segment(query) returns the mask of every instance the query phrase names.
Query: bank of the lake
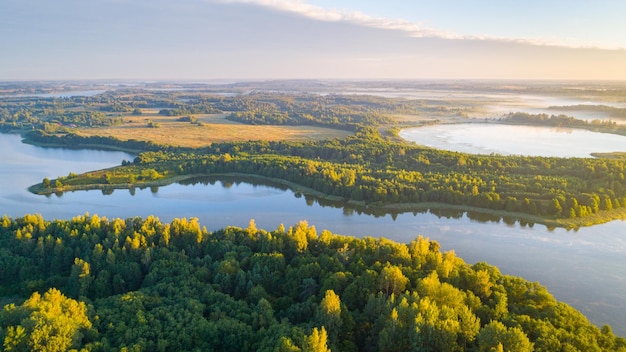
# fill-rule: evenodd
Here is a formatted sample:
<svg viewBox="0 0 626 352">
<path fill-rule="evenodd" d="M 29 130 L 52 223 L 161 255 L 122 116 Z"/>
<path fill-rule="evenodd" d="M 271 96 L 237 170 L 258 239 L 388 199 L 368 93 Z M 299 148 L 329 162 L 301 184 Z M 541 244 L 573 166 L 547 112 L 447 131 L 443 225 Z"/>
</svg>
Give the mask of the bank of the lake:
<svg viewBox="0 0 626 352">
<path fill-rule="evenodd" d="M 197 179 L 162 187 L 117 191 L 110 193 L 94 190 L 39 196 L 28 192 L 27 187 L 45 178 L 112 167 L 132 157 L 126 153 L 91 150 L 71 150 L 55 148 L 41 148 L 21 143 L 19 136 L 0 134 L 0 146 L 8 157 L 0 159 L 0 212 L 14 218 L 35 212 L 47 219 L 68 219 L 86 212 L 111 219 L 153 215 L 165 222 L 184 217 L 195 217 L 210 230 L 231 226 L 247 227 L 250 219 L 255 219 L 258 228 L 275 229 L 282 223 L 289 227 L 304 219 L 320 231 L 324 229 L 343 235 L 385 237 L 400 242 L 408 243 L 420 234 L 438 241 L 444 251 L 453 250 L 468 263 L 483 261 L 498 266 L 503 273 L 522 277 L 545 285 L 556 298 L 573 305 L 598 325 L 610 324 L 618 335 L 626 336 L 626 298 L 623 294 L 626 290 L 626 223 L 619 221 L 568 231 L 562 228 L 549 229 L 542 225 L 509 223 L 504 219 L 492 217 L 481 218 L 459 211 L 365 212 L 358 207 L 327 202 L 275 185 L 229 178 L 203 180 Z"/>
<path fill-rule="evenodd" d="M 277 178 L 272 178 L 254 174 L 232 173 L 218 173 L 214 174 L 194 174 L 167 176 L 162 176 L 157 179 L 144 181 L 136 181 L 132 183 L 94 183 L 64 184 L 60 187 L 45 187 L 42 182 L 32 185 L 27 189 L 34 194 L 43 195 L 60 194 L 64 192 L 69 192 L 93 190 L 100 190 L 104 193 L 116 190 L 161 187 L 177 183 L 204 177 L 218 178 L 223 177 L 244 180 L 259 181 L 266 184 L 284 185 L 296 193 L 300 193 L 322 200 L 336 203 L 337 207 L 348 206 L 360 209 L 366 213 L 392 213 L 435 210 L 452 211 L 457 211 L 480 214 L 489 218 L 502 219 L 509 223 L 517 222 L 544 225 L 549 228 L 561 227 L 568 229 L 573 229 L 601 224 L 616 220 L 626 219 L 626 207 L 615 208 L 611 210 L 602 210 L 581 218 L 557 218 L 510 211 L 489 209 L 466 205 L 459 205 L 435 202 L 405 203 L 383 203 L 379 202 L 369 203 L 344 198 L 324 193 L 308 187 L 289 181 Z M 88 173 L 100 179 L 111 169 L 104 169 Z"/>
</svg>

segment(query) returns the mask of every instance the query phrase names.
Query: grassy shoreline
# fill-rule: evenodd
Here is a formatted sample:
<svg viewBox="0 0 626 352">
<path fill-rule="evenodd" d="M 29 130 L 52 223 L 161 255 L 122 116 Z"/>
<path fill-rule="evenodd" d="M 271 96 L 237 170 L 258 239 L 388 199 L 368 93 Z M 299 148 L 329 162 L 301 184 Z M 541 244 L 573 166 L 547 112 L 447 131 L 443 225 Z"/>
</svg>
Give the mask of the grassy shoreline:
<svg viewBox="0 0 626 352">
<path fill-rule="evenodd" d="M 435 210 L 482 214 L 491 218 L 495 221 L 510 219 L 520 223 L 541 224 L 551 229 L 556 228 L 574 229 L 601 224 L 616 220 L 626 220 L 626 208 L 619 208 L 608 211 L 603 211 L 581 218 L 568 219 L 543 217 L 529 214 L 469 206 L 430 202 L 418 203 L 390 203 L 384 204 L 350 200 L 337 196 L 329 195 L 289 181 L 252 174 L 236 173 L 220 173 L 216 174 L 196 174 L 182 175 L 132 183 L 104 184 L 66 185 L 59 188 L 44 188 L 42 182 L 27 188 L 30 192 L 39 195 L 49 195 L 58 193 L 91 190 L 113 190 L 157 187 L 161 187 L 181 182 L 205 177 L 220 178 L 226 177 L 244 179 L 250 179 L 285 186 L 295 193 L 312 196 L 320 200 L 334 202 L 339 206 L 351 206 L 367 212 L 373 212 L 398 213 L 416 211 L 430 211 Z"/>
</svg>

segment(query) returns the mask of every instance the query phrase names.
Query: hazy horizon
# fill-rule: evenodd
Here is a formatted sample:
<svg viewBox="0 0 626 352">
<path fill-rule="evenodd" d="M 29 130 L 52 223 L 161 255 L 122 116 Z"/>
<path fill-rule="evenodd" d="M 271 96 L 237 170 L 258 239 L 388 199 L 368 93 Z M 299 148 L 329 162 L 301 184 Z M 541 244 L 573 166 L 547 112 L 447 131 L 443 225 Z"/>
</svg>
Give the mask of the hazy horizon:
<svg viewBox="0 0 626 352">
<path fill-rule="evenodd" d="M 5 50 L 0 59 L 0 81 L 67 80 L 193 80 L 272 80 L 295 79 L 331 80 L 570 80 L 617 81 L 626 80 L 626 27 L 620 21 L 619 14 L 626 12 L 626 4 L 607 1 L 589 3 L 580 1 L 543 4 L 538 1 L 493 4 L 483 0 L 472 1 L 446 0 L 436 4 L 428 1 L 403 2 L 399 0 L 386 2 L 345 0 L 339 1 L 309 0 L 187 0 L 176 2 L 161 0 L 98 0 L 87 2 L 76 0 L 43 1 L 39 0 L 4 0 L 0 14 L 0 44 Z"/>
</svg>

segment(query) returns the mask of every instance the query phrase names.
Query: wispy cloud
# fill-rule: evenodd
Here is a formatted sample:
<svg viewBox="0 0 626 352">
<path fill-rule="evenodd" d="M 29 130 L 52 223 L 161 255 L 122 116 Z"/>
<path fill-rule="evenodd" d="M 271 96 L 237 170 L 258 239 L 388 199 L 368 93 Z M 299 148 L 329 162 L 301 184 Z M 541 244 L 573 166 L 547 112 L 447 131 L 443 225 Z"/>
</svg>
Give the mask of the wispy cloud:
<svg viewBox="0 0 626 352">
<path fill-rule="evenodd" d="M 312 5 L 300 0 L 216 0 L 223 3 L 238 3 L 253 4 L 273 8 L 277 10 L 295 13 L 315 20 L 331 22 L 346 22 L 358 25 L 382 29 L 397 30 L 406 32 L 410 35 L 416 37 L 431 37 L 451 39 L 463 39 L 463 37 L 451 32 L 443 31 L 426 27 L 421 24 L 401 19 L 391 19 L 371 16 L 358 11 L 348 11 L 333 9 L 325 9 L 318 6 Z"/>
<path fill-rule="evenodd" d="M 469 35 L 425 26 L 421 23 L 400 19 L 394 19 L 371 16 L 361 12 L 333 9 L 327 9 L 307 3 L 302 0 L 216 0 L 223 3 L 241 3 L 262 6 L 296 14 L 320 21 L 335 22 L 342 22 L 374 28 L 390 30 L 401 31 L 412 37 L 419 38 L 436 38 L 456 40 L 489 41 L 505 42 L 541 46 L 552 46 L 568 48 L 579 48 L 613 50 L 626 50 L 622 47 L 604 45 L 597 43 L 581 43 L 572 39 L 520 38 L 502 37 L 490 35 Z"/>
</svg>

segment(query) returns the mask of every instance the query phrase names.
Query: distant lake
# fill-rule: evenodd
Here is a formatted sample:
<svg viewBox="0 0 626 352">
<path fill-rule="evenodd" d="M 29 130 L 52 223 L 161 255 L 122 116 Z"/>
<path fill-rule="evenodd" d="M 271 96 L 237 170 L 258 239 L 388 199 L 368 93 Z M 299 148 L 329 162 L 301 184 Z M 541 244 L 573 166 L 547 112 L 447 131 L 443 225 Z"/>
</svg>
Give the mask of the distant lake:
<svg viewBox="0 0 626 352">
<path fill-rule="evenodd" d="M 385 237 L 406 244 L 421 234 L 439 242 L 444 251 L 453 250 L 468 263 L 483 261 L 498 266 L 504 274 L 521 276 L 530 281 L 538 281 L 559 299 L 579 309 L 596 324 L 611 324 L 616 334 L 626 335 L 626 222 L 618 221 L 573 231 L 558 229 L 551 231 L 542 225 L 526 226 L 497 219 L 478 221 L 476 216 L 469 217 L 462 212 L 368 214 L 341 204 L 321 202 L 314 198 L 300 196 L 289 190 L 274 185 L 229 178 L 205 178 L 154 189 L 116 190 L 107 196 L 100 190 L 68 192 L 61 195 L 39 196 L 29 193 L 26 188 L 42 179 L 119 165 L 123 159 L 132 160 L 133 156 L 125 153 L 90 150 L 74 150 L 37 147 L 21 143 L 18 135 L 0 134 L 0 147 L 3 155 L 0 159 L 0 215 L 5 214 L 14 218 L 29 213 L 40 213 L 47 219 L 68 219 L 86 212 L 111 219 L 155 215 L 165 222 L 184 217 L 197 217 L 210 232 L 230 225 L 247 227 L 250 219 L 255 219 L 257 227 L 272 230 L 283 224 L 288 227 L 305 219 L 320 232 L 324 229 L 343 235 Z"/>
<path fill-rule="evenodd" d="M 27 94 L 5 95 L 0 95 L 0 98 L 15 97 L 29 97 L 52 98 L 62 98 L 69 97 L 82 96 L 89 97 L 104 93 L 107 90 L 82 90 L 80 91 L 69 91 L 50 93 L 37 93 Z"/>
<path fill-rule="evenodd" d="M 607 152 L 626 151 L 626 137 L 613 134 L 595 132 L 579 129 L 543 127 L 476 123 L 468 123 L 466 124 L 445 124 L 405 129 L 398 134 L 406 140 L 422 145 L 439 149 L 478 154 L 525 155 L 531 156 L 576 157 L 591 157 L 590 152 Z"/>
</svg>

